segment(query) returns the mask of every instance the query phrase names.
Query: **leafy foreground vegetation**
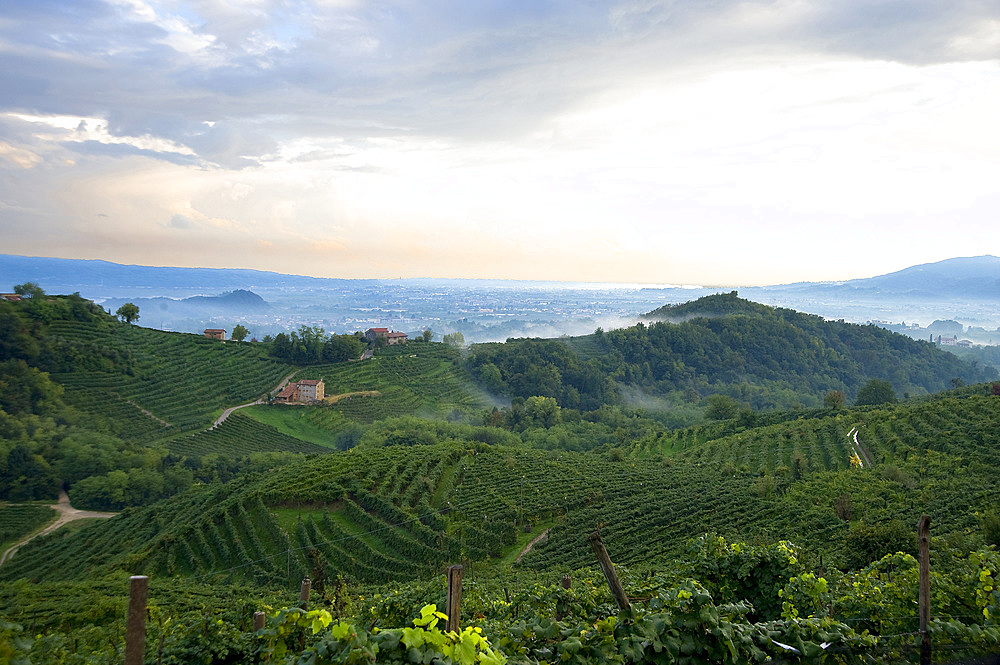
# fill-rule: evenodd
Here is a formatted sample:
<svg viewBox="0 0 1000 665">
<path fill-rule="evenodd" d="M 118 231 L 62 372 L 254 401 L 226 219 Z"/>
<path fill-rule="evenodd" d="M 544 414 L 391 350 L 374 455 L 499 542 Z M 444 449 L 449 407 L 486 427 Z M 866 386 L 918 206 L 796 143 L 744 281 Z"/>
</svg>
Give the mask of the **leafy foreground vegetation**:
<svg viewBox="0 0 1000 665">
<path fill-rule="evenodd" d="M 382 587 L 346 585 L 342 579 L 315 578 L 308 610 L 292 607 L 291 593 L 236 586 L 213 586 L 153 577 L 146 642 L 146 663 L 439 663 L 485 664 L 560 662 L 587 663 L 666 663 L 857 662 L 892 663 L 916 660 L 919 639 L 916 606 L 918 567 L 913 557 L 902 553 L 887 556 L 855 572 L 817 571 L 803 562 L 813 558 L 786 542 L 757 547 L 709 536 L 690 540 L 685 555 L 667 565 L 618 569 L 633 606 L 627 611 L 617 609 L 601 573 L 590 569 L 572 571 L 563 581 L 474 574 L 465 579 L 459 632 L 444 631 L 444 581 L 440 575 L 421 581 Z M 27 584 L 19 581 L 0 588 L 0 603 L 9 610 L 0 623 L 0 643 L 10 657 L 48 663 L 120 663 L 124 631 L 126 577 L 119 575 L 100 582 Z M 932 580 L 935 616 L 929 628 L 937 652 L 947 658 L 1000 648 L 1000 632 L 994 620 L 1000 604 L 994 585 L 1000 564 L 995 551 L 987 550 L 960 557 L 935 541 Z M 264 629 L 252 631 L 252 612 L 264 611 L 269 615 Z"/>
</svg>

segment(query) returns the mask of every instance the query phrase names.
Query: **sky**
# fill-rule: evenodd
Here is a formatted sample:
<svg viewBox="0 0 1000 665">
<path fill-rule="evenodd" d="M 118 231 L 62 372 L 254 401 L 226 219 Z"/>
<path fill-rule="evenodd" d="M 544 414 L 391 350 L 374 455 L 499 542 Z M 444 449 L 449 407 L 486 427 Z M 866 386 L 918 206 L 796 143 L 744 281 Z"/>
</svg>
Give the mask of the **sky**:
<svg viewBox="0 0 1000 665">
<path fill-rule="evenodd" d="M 956 256 L 1000 255 L 1000 130 L 1000 2 L 986 0 L 624 0 L 620 2 L 492 0 L 3 0 L 0 11 L 0 253 L 97 259 L 144 265 L 252 268 L 327 277 L 448 277 L 723 285 L 756 285 L 866 277 Z"/>
</svg>

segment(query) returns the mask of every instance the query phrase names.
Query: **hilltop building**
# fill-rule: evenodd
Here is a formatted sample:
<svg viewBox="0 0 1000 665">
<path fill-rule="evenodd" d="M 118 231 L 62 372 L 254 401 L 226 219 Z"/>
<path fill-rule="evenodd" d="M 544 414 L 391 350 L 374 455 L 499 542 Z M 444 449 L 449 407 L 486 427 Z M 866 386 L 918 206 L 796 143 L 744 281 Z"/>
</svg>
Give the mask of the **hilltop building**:
<svg viewBox="0 0 1000 665">
<path fill-rule="evenodd" d="M 274 402 L 293 403 L 304 403 L 322 401 L 325 395 L 325 383 L 321 380 L 303 380 L 298 382 L 291 382 L 282 389 L 274 398 Z"/>
<path fill-rule="evenodd" d="M 384 340 L 387 345 L 392 345 L 406 342 L 408 338 L 407 334 L 400 332 L 395 332 L 391 331 L 387 328 L 369 328 L 364 334 L 366 339 L 370 342 L 374 342 L 380 338 Z"/>
<path fill-rule="evenodd" d="M 206 338 L 220 340 L 225 340 L 226 333 L 226 329 L 205 329 L 204 334 Z"/>
</svg>

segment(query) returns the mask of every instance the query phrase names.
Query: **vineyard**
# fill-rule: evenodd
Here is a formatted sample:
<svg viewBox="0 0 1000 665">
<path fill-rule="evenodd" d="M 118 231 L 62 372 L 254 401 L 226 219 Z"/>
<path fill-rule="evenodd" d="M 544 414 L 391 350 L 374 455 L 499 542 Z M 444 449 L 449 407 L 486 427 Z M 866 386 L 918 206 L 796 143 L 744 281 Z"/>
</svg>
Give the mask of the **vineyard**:
<svg viewBox="0 0 1000 665">
<path fill-rule="evenodd" d="M 579 539 L 597 524 L 622 563 L 637 564 L 681 554 L 690 535 L 711 531 L 730 538 L 762 543 L 787 538 L 824 554 L 833 565 L 856 565 L 867 548 L 912 549 L 912 536 L 891 531 L 887 525 L 910 523 L 915 512 L 933 513 L 939 533 L 968 534 L 980 531 L 979 513 L 995 506 L 995 477 L 1000 471 L 1000 399 L 979 394 L 784 422 L 682 447 L 699 433 L 659 438 L 661 455 L 640 458 L 497 446 L 477 442 L 357 449 L 293 464 L 222 487 L 197 488 L 164 504 L 128 512 L 108 523 L 67 536 L 54 535 L 31 545 L 0 571 L 0 578 L 49 576 L 58 580 L 125 570 L 174 575 L 221 576 L 265 582 L 293 580 L 321 563 L 331 572 L 358 581 L 418 578 L 448 561 L 498 558 L 510 552 L 519 531 L 552 524 L 547 537 L 522 558 L 519 567 L 536 570 L 586 566 L 591 557 Z M 187 454 L 210 450 L 212 437 L 239 442 L 264 429 L 245 417 L 234 417 L 228 427 L 188 437 L 202 447 Z M 850 464 L 852 431 L 873 461 L 871 466 Z M 282 435 L 271 432 L 274 449 L 291 449 Z M 84 566 L 66 567 L 68 560 L 84 561 Z M 953 468 L 966 470 L 955 478 Z"/>
<path fill-rule="evenodd" d="M 53 374 L 53 378 L 66 387 L 65 397 L 70 404 L 112 426 L 116 435 L 127 440 L 146 441 L 208 426 L 214 414 L 226 407 L 259 398 L 293 370 L 290 366 L 262 357 L 260 350 L 249 344 L 223 343 L 188 334 L 170 333 L 133 326 L 96 326 L 74 321 L 54 321 L 48 335 L 57 344 L 71 345 L 77 353 L 86 354 L 88 348 L 98 348 L 105 354 L 113 352 L 128 360 L 126 370 L 112 365 L 104 371 L 96 369 Z"/>
<path fill-rule="evenodd" d="M 412 344 L 407 347 L 383 349 L 367 361 L 308 367 L 297 378 L 322 378 L 325 382 L 327 395 L 358 392 L 378 392 L 377 396 L 356 396 L 338 401 L 327 407 L 350 420 L 367 423 L 388 417 L 415 414 L 431 418 L 451 415 L 455 411 L 473 413 L 494 405 L 460 366 L 455 350 L 440 345 Z M 322 423 L 321 416 L 317 413 L 317 424 Z"/>
<path fill-rule="evenodd" d="M 958 649 L 1000 645 L 996 624 L 1000 509 L 995 495 L 1000 469 L 1000 395 L 982 384 L 895 404 L 766 411 L 736 410 L 737 417 L 705 421 L 691 403 L 681 418 L 610 404 L 582 412 L 539 392 L 498 405 L 472 380 L 457 350 L 424 341 L 381 350 L 371 359 L 297 368 L 265 356 L 268 346 L 220 342 L 104 321 L 55 319 L 33 328 L 46 348 L 44 373 L 19 358 L 7 362 L 5 381 L 19 381 L 33 399 L 6 401 L 13 415 L 0 411 L 0 476 L 10 496 L 44 498 L 65 487 L 74 503 L 103 502 L 120 515 L 37 537 L 0 567 L 0 657 L 7 643 L 31 644 L 32 662 L 100 663 L 120 661 L 121 584 L 131 573 L 151 576 L 156 599 L 148 613 L 161 652 L 146 651 L 148 662 L 282 662 L 279 651 L 303 662 L 394 662 L 435 657 L 429 647 L 417 654 L 396 647 L 419 628 L 457 663 L 458 643 L 435 628 L 430 603 L 443 603 L 442 571 L 451 563 L 465 565 L 467 609 L 463 611 L 475 663 L 595 663 L 752 662 L 794 660 L 781 643 L 799 649 L 802 662 L 890 662 L 913 655 L 916 517 L 933 517 L 937 639 Z M 606 346 L 597 334 L 583 338 L 523 343 L 525 353 L 542 354 L 549 346 L 579 359 L 574 382 L 613 397 L 623 385 L 597 371 Z M 296 379 L 323 379 L 330 401 L 313 405 L 258 404 L 235 412 L 217 426 L 209 426 L 224 407 L 253 402 L 294 373 Z M 618 614 L 587 543 L 599 531 L 637 604 L 634 614 Z M 0 504 L 0 541 L 12 541 L 52 520 L 53 509 L 37 504 Z M 557 384 L 558 373 L 513 354 L 503 377 Z M 277 612 L 307 575 L 316 583 L 318 613 Z M 271 622 L 255 634 L 249 622 L 256 609 L 266 609 Z M 486 386 L 500 371 L 484 362 L 477 371 Z M 658 406 L 674 407 L 675 392 L 655 396 Z M 648 371 L 639 364 L 623 369 L 640 378 Z M 22 335 L 19 347 L 28 358 L 32 341 Z M 565 384 L 559 399 L 577 388 Z"/>
<path fill-rule="evenodd" d="M 266 452 L 287 452 L 313 454 L 330 452 L 329 448 L 283 434 L 275 428 L 259 422 L 237 411 L 216 427 L 185 436 L 174 438 L 167 442 L 168 449 L 174 454 L 195 458 L 213 454 L 236 458 L 244 457 L 253 453 Z"/>
<path fill-rule="evenodd" d="M 0 504 L 0 553 L 23 537 L 46 525 L 56 517 L 55 511 L 46 505 L 32 504 Z"/>
</svg>

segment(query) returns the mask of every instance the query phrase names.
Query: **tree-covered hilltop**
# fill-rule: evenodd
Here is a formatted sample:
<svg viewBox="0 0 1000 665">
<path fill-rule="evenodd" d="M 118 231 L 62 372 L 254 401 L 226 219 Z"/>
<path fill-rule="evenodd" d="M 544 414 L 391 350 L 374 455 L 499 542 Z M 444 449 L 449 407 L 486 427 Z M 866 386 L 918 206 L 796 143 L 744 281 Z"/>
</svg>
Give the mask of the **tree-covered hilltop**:
<svg viewBox="0 0 1000 665">
<path fill-rule="evenodd" d="M 954 379 L 969 384 L 993 379 L 997 371 L 957 358 L 930 345 L 875 327 L 828 321 L 816 316 L 749 302 L 732 293 L 712 295 L 681 305 L 663 307 L 647 315 L 650 322 L 582 337 L 558 339 L 511 339 L 504 343 L 474 345 L 467 361 L 471 370 L 489 389 L 514 397 L 546 396 L 555 398 L 564 407 L 592 410 L 603 404 L 621 404 L 654 396 L 675 404 L 694 401 L 715 393 L 727 395 L 754 409 L 820 405 L 829 391 L 841 391 L 851 398 L 872 378 L 888 380 L 899 394 L 928 394 L 950 387 Z"/>
</svg>

